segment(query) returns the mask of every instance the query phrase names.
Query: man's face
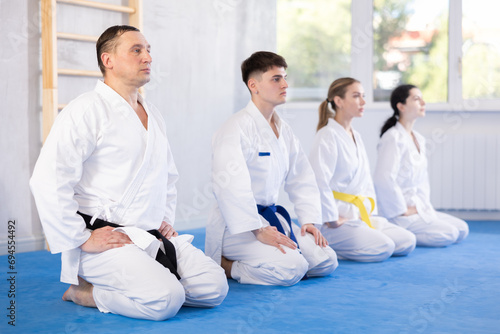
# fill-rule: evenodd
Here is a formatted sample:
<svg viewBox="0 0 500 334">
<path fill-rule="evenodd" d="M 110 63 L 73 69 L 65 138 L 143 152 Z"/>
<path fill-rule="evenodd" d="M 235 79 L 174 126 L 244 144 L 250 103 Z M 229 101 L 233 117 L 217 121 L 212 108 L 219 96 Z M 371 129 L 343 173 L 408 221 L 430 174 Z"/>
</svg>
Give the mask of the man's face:
<svg viewBox="0 0 500 334">
<path fill-rule="evenodd" d="M 286 102 L 286 91 L 288 87 L 286 79 L 286 70 L 282 67 L 275 67 L 275 66 L 266 72 L 255 78 L 255 88 L 254 93 L 258 91 L 258 94 L 254 94 L 253 97 L 259 99 L 263 102 L 273 107 L 282 104 Z"/>
<path fill-rule="evenodd" d="M 124 33 L 119 37 L 114 51 L 110 52 L 110 63 L 111 67 L 106 70 L 116 78 L 123 82 L 124 84 L 133 86 L 138 88 L 150 81 L 151 66 L 152 58 L 150 54 L 150 46 L 141 32 L 133 31 L 129 31 Z"/>
</svg>

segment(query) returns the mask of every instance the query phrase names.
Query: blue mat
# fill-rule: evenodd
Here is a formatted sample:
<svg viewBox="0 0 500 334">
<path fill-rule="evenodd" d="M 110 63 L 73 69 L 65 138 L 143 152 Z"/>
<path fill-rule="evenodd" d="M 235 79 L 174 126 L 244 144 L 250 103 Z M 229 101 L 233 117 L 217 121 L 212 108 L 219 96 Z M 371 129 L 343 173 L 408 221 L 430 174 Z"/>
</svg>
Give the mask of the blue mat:
<svg viewBox="0 0 500 334">
<path fill-rule="evenodd" d="M 8 325 L 9 283 L 4 277 L 1 281 L 1 308 L 3 312 L 0 325 L 0 333 L 16 332 L 21 333 L 245 333 L 481 333 L 500 333 L 500 222 L 470 222 L 470 235 L 463 243 L 440 249 L 419 247 L 407 257 L 391 258 L 385 262 L 369 264 L 341 261 L 337 270 L 329 277 L 304 280 L 292 287 L 276 287 L 241 285 L 230 279 L 230 291 L 225 301 L 218 308 L 204 309 L 183 307 L 175 318 L 162 322 L 138 320 L 111 314 L 103 314 L 96 310 L 61 301 L 61 297 L 68 286 L 59 282 L 60 256 L 52 255 L 45 251 L 17 254 L 15 327 Z M 204 247 L 204 229 L 188 231 L 195 236 L 194 246 Z M 0 267 L 7 278 L 7 256 L 0 256 Z"/>
</svg>

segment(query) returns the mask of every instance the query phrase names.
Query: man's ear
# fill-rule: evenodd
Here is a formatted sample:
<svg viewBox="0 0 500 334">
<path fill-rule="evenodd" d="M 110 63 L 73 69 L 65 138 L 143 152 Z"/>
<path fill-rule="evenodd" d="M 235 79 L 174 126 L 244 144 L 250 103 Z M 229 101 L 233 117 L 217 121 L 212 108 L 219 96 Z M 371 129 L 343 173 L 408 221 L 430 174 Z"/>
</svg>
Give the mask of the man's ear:
<svg viewBox="0 0 500 334">
<path fill-rule="evenodd" d="M 256 94 L 258 93 L 257 84 L 257 80 L 254 78 L 250 78 L 248 81 L 247 85 L 249 90 L 253 93 L 251 94 Z"/>
<path fill-rule="evenodd" d="M 112 69 L 113 67 L 113 63 L 112 58 L 110 53 L 107 53 L 105 52 L 101 54 L 101 60 L 105 68 L 106 67 L 108 69 Z"/>
</svg>

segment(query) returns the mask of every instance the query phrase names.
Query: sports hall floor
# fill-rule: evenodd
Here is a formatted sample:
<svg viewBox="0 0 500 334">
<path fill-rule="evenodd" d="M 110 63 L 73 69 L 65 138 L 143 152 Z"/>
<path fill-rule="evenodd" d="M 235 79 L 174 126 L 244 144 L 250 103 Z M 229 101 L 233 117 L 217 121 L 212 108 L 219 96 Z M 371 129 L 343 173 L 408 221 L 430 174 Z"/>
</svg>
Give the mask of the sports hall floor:
<svg viewBox="0 0 500 334">
<path fill-rule="evenodd" d="M 15 327 L 8 325 L 9 290 L 7 256 L 0 256 L 0 267 L 3 275 L 0 288 L 2 316 L 0 326 L 0 333 L 218 333 L 469 333 L 500 333 L 500 221 L 469 221 L 470 235 L 463 243 L 444 248 L 418 248 L 407 257 L 391 258 L 385 262 L 368 264 L 343 261 L 331 276 L 305 280 L 292 287 L 278 287 L 243 285 L 230 280 L 230 292 L 221 306 L 211 309 L 204 309 L 183 307 L 175 318 L 161 322 L 138 320 L 111 314 L 103 314 L 95 309 L 85 308 L 60 299 L 68 286 L 59 282 L 60 256 L 43 251 L 16 254 L 16 313 Z M 195 235 L 194 245 L 200 248 L 204 247 L 204 228 L 183 232 Z"/>
</svg>

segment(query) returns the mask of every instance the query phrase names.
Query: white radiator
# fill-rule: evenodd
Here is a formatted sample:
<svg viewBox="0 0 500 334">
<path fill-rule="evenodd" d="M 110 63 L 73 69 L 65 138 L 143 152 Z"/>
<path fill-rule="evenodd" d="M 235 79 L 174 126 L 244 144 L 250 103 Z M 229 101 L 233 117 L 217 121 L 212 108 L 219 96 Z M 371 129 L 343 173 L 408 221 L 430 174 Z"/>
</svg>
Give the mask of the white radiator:
<svg viewBox="0 0 500 334">
<path fill-rule="evenodd" d="M 437 140 L 427 139 L 428 143 L 429 174 L 431 187 L 431 201 L 436 209 L 449 210 L 500 210 L 500 134 L 480 134 L 446 134 Z"/>
</svg>

